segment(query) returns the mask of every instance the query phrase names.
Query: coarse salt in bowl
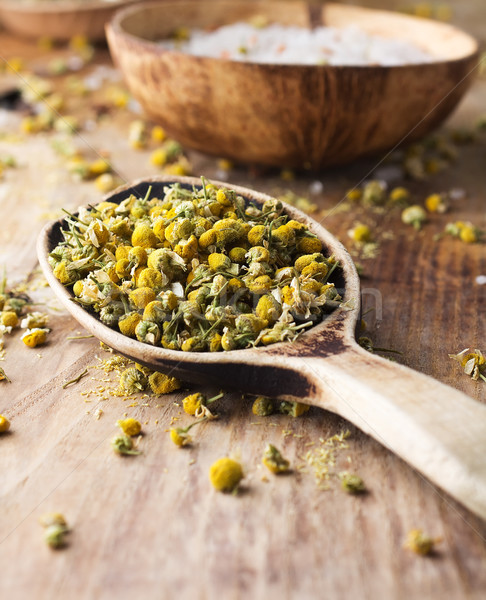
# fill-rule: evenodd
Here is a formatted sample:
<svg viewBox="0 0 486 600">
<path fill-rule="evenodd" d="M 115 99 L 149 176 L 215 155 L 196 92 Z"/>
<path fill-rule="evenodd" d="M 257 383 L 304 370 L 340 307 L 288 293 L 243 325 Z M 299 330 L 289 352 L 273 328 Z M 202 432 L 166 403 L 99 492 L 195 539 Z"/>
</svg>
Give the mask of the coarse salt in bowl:
<svg viewBox="0 0 486 600">
<path fill-rule="evenodd" d="M 430 62 L 435 58 L 417 45 L 403 40 L 399 40 L 368 34 L 355 25 L 342 28 L 328 27 L 308 28 L 282 25 L 275 23 L 267 25 L 239 22 L 220 27 L 214 30 L 195 29 L 189 32 L 183 31 L 188 39 L 179 39 L 175 36 L 161 41 L 160 46 L 168 50 L 183 52 L 195 56 L 229 59 L 244 62 L 253 62 L 271 64 L 322 65 L 327 64 L 337 66 L 349 65 L 354 66 L 379 65 L 383 66 L 412 64 Z"/>
</svg>

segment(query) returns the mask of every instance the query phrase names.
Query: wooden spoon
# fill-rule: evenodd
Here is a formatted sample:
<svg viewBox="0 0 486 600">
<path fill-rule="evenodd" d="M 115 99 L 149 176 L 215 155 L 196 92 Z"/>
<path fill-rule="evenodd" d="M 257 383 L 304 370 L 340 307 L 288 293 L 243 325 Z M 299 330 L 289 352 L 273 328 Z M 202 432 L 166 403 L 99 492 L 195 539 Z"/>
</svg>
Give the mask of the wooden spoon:
<svg viewBox="0 0 486 600">
<path fill-rule="evenodd" d="M 106 326 L 72 300 L 72 293 L 55 278 L 47 261 L 48 255 L 61 239 L 62 220 L 47 225 L 40 234 L 37 247 L 41 267 L 55 294 L 77 321 L 98 338 L 125 356 L 158 370 L 164 371 L 187 381 L 212 383 L 220 387 L 312 404 L 341 415 L 402 458 L 479 516 L 486 518 L 486 406 L 429 377 L 365 351 L 355 342 L 355 328 L 359 314 L 360 294 L 359 280 L 352 259 L 339 241 L 315 221 L 294 207 L 286 206 L 286 211 L 291 217 L 307 224 L 342 265 L 342 281 L 336 280 L 336 287 L 343 287 L 343 298 L 348 307 L 338 309 L 322 322 L 303 334 L 294 343 L 286 342 L 258 348 L 215 353 L 188 353 L 155 347 L 130 339 Z M 131 193 L 144 197 L 150 185 L 153 194 L 160 197 L 164 186 L 171 183 L 200 186 L 200 179 L 180 177 L 158 177 L 138 181 L 119 188 L 103 199 L 119 203 Z M 215 182 L 259 203 L 269 199 L 267 195 L 219 182 Z"/>
</svg>

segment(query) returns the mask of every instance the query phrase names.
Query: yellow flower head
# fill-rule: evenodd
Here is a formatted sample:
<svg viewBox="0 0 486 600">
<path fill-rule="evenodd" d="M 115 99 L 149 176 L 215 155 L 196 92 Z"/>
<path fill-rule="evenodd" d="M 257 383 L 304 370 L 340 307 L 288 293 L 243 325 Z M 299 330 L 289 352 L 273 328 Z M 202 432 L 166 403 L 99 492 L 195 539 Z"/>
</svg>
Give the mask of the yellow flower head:
<svg viewBox="0 0 486 600">
<path fill-rule="evenodd" d="M 252 405 L 252 413 L 257 416 L 268 416 L 274 413 L 275 408 L 273 400 L 264 396 L 258 396 L 254 401 Z"/>
<path fill-rule="evenodd" d="M 142 316 L 137 312 L 131 312 L 123 317 L 118 321 L 118 325 L 121 333 L 129 337 L 135 337 L 135 331 L 138 324 L 142 319 Z"/>
<path fill-rule="evenodd" d="M 159 372 L 155 372 L 150 375 L 149 380 L 149 384 L 151 389 L 154 394 L 158 395 L 167 394 L 181 388 L 181 382 L 177 379 L 168 375 Z"/>
<path fill-rule="evenodd" d="M 266 294 L 261 296 L 257 304 L 255 312 L 258 317 L 271 323 L 275 322 L 280 316 L 282 312 L 282 308 L 279 302 L 270 294 Z"/>
<path fill-rule="evenodd" d="M 314 262 L 323 262 L 325 257 L 320 253 L 313 253 L 311 254 L 304 255 L 296 259 L 294 266 L 296 270 L 300 273 L 307 266 Z M 293 273 L 288 276 L 293 276 Z M 288 267 L 285 268 L 288 269 Z"/>
<path fill-rule="evenodd" d="M 261 245 L 264 239 L 265 231 L 265 226 L 261 225 L 254 225 L 248 233 L 248 240 L 252 246 Z"/>
<path fill-rule="evenodd" d="M 204 395 L 200 393 L 194 393 L 184 398 L 182 402 L 183 404 L 183 409 L 186 413 L 191 415 L 195 415 L 198 410 L 205 403 L 206 399 Z"/>
<path fill-rule="evenodd" d="M 209 475 L 210 482 L 216 490 L 223 492 L 233 492 L 237 487 L 241 480 L 244 476 L 242 467 L 240 463 L 228 457 L 219 458 L 210 468 Z"/>
<path fill-rule="evenodd" d="M 124 434 L 131 436 L 135 436 L 141 433 L 141 423 L 137 420 L 133 418 L 125 418 L 127 419 L 117 421 L 117 425 L 120 427 Z"/>
<path fill-rule="evenodd" d="M 270 291 L 273 283 L 271 278 L 267 275 L 257 276 L 252 282 L 250 282 L 248 286 L 251 292 L 258 294 L 261 293 L 266 293 Z"/>
<path fill-rule="evenodd" d="M 142 270 L 138 276 L 137 281 L 137 287 L 142 288 L 147 287 L 156 290 L 161 288 L 163 284 L 162 274 L 157 270 L 149 267 Z"/>
<path fill-rule="evenodd" d="M 4 433 L 8 431 L 10 427 L 10 422 L 8 418 L 3 415 L 0 415 L 0 433 Z"/>
<path fill-rule="evenodd" d="M 47 339 L 48 329 L 40 328 L 34 328 L 28 330 L 21 338 L 25 345 L 31 348 L 35 348 L 37 346 L 45 343 Z"/>
<path fill-rule="evenodd" d="M 287 225 L 282 225 L 272 231 L 272 241 L 277 241 L 281 246 L 288 247 L 294 245 L 296 240 L 295 230 Z"/>
<path fill-rule="evenodd" d="M 406 540 L 404 546 L 414 552 L 420 555 L 427 555 L 433 552 L 436 540 L 425 534 L 422 530 L 418 529 L 414 529 L 409 532 Z"/>
<path fill-rule="evenodd" d="M 229 257 L 223 254 L 215 253 L 211 253 L 208 258 L 208 264 L 212 271 L 216 271 L 227 270 L 231 265 L 231 261 Z"/>
<path fill-rule="evenodd" d="M 462 227 L 459 233 L 459 237 L 463 242 L 468 243 L 477 243 L 478 239 L 476 228 L 470 225 L 466 225 Z"/>
<path fill-rule="evenodd" d="M 153 248 L 157 246 L 159 240 L 150 226 L 150 225 L 143 223 L 136 226 L 133 232 L 131 240 L 132 246 L 140 246 L 143 248 Z"/>
<path fill-rule="evenodd" d="M 372 238 L 371 230 L 368 225 L 362 224 L 357 224 L 354 228 L 348 231 L 348 234 L 350 238 L 357 242 L 370 242 Z"/>
<path fill-rule="evenodd" d="M 391 190 L 389 196 L 389 200 L 393 203 L 399 204 L 403 204 L 408 202 L 410 198 L 410 192 L 406 188 L 402 187 L 396 187 Z"/>
<path fill-rule="evenodd" d="M 191 436 L 181 428 L 170 428 L 170 436 L 173 443 L 180 447 L 188 445 L 192 442 Z"/>
<path fill-rule="evenodd" d="M 130 301 L 135 308 L 140 309 L 144 309 L 147 305 L 155 300 L 156 295 L 153 289 L 149 287 L 140 287 L 133 290 L 129 293 L 129 297 Z"/>
<path fill-rule="evenodd" d="M 297 243 L 297 251 L 301 253 L 309 254 L 316 253 L 320 253 L 322 250 L 322 244 L 319 239 L 314 237 L 306 236 L 300 239 Z"/>
<path fill-rule="evenodd" d="M 0 313 L 0 322 L 3 326 L 15 328 L 19 323 L 19 318 L 16 313 L 17 312 L 11 311 L 4 311 Z"/>
<path fill-rule="evenodd" d="M 326 276 L 328 272 L 328 268 L 327 264 L 323 262 L 320 263 L 313 261 L 302 270 L 302 276 L 306 278 L 322 279 Z"/>
</svg>

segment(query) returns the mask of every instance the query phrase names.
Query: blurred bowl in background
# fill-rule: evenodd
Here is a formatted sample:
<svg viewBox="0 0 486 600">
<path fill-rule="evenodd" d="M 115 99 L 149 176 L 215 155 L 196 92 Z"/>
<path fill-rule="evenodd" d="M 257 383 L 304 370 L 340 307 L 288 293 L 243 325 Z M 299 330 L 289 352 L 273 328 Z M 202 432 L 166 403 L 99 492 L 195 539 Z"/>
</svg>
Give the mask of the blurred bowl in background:
<svg viewBox="0 0 486 600">
<path fill-rule="evenodd" d="M 469 86 L 478 57 L 478 45 L 472 37 L 449 25 L 394 13 L 329 3 L 319 6 L 293 1 L 252 2 L 237 0 L 168 1 L 138 4 L 119 10 L 107 27 L 107 39 L 114 60 L 122 72 L 131 93 L 140 103 L 148 116 L 162 125 L 168 134 L 186 146 L 205 153 L 247 163 L 314 169 L 346 163 L 359 157 L 389 150 L 404 140 L 412 142 L 436 128 L 452 111 Z M 195 56 L 162 48 L 158 43 L 179 28 L 211 28 L 256 17 L 265 16 L 269 22 L 306 27 L 319 23 L 335 27 L 356 26 L 367 33 L 412 42 L 431 54 L 435 62 L 397 66 L 344 66 L 265 64 Z"/>
<path fill-rule="evenodd" d="M 93 41 L 103 40 L 105 36 L 104 28 L 106 23 L 111 19 L 117 9 L 133 2 L 133 0 L 68 0 L 64 1 L 58 0 L 0 0 L 0 21 L 6 29 L 13 33 L 24 37 L 33 38 L 46 37 L 61 41 L 68 40 L 76 35 L 83 35 Z"/>
</svg>

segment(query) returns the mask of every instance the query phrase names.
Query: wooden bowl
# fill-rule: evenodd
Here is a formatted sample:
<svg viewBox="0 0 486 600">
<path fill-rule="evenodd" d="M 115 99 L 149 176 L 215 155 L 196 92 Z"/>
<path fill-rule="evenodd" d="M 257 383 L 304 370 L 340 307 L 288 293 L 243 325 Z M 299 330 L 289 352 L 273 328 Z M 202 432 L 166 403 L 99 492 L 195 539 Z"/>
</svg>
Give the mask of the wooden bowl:
<svg viewBox="0 0 486 600">
<path fill-rule="evenodd" d="M 185 145 L 206 153 L 248 163 L 293 167 L 317 168 L 345 163 L 362 156 L 386 151 L 401 143 L 416 140 L 437 127 L 452 111 L 471 83 L 473 69 L 477 62 L 478 46 L 473 38 L 449 25 L 387 12 L 329 3 L 321 7 L 300 2 L 249 2 L 237 0 L 169 1 L 138 4 L 119 11 L 107 27 L 107 37 L 112 56 L 122 72 L 130 91 L 141 104 L 149 117 L 161 123 L 170 135 Z M 288 25 L 313 26 L 318 22 L 337 27 L 355 25 L 366 32 L 415 43 L 437 58 L 437 62 L 394 67 L 372 66 L 279 65 L 248 63 L 222 59 L 197 57 L 161 48 L 157 43 L 180 26 L 207 28 L 249 19 L 256 15 L 265 15 L 270 21 Z"/>
<path fill-rule="evenodd" d="M 0 22 L 11 32 L 25 37 L 34 38 L 47 37 L 57 40 L 68 40 L 76 35 L 83 35 L 93 41 L 103 40 L 105 36 L 104 29 L 106 23 L 110 20 L 117 9 L 130 3 L 134 0 L 116 0 L 112 1 L 94 0 L 78 1 L 74 0 L 60 1 L 52 1 L 44 0 L 40 1 L 0 0 Z"/>
</svg>

